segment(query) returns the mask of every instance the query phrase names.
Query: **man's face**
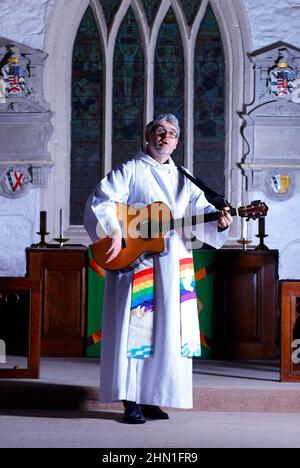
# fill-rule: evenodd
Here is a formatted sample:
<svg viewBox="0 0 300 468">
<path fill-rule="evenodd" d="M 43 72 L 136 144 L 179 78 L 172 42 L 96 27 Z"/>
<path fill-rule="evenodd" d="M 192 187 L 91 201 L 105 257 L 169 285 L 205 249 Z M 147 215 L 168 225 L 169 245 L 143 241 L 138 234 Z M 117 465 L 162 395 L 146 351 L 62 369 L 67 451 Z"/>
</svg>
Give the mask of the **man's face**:
<svg viewBox="0 0 300 468">
<path fill-rule="evenodd" d="M 172 153 L 176 149 L 178 142 L 178 135 L 175 127 L 170 123 L 165 121 L 158 124 L 152 132 L 150 133 L 148 141 L 148 151 L 151 156 L 156 160 L 161 163 L 163 163 L 167 161 Z"/>
</svg>

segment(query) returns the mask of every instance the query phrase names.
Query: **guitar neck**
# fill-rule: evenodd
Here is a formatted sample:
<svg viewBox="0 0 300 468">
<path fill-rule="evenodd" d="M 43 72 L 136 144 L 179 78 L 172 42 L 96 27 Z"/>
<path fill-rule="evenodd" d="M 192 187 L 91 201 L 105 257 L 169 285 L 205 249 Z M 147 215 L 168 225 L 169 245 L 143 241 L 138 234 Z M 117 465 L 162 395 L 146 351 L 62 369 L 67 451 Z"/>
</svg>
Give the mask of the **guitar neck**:
<svg viewBox="0 0 300 468">
<path fill-rule="evenodd" d="M 159 223 L 159 228 L 160 232 L 167 232 L 177 228 L 181 228 L 189 226 L 193 226 L 201 224 L 218 220 L 220 215 L 220 211 L 214 212 L 182 218 L 175 219 L 168 221 L 163 221 Z M 234 208 L 230 208 L 230 212 L 231 216 L 238 216 L 238 211 Z"/>
</svg>

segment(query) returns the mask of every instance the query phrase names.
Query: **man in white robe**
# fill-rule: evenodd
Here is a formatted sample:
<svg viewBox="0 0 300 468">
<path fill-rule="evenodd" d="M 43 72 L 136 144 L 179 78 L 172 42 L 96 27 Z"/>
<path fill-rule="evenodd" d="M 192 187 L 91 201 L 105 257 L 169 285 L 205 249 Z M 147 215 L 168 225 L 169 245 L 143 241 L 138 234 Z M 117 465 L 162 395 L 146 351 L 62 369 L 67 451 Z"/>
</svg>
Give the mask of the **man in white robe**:
<svg viewBox="0 0 300 468">
<path fill-rule="evenodd" d="M 100 401 L 105 402 L 123 401 L 125 409 L 125 422 L 133 424 L 145 423 L 145 418 L 168 419 L 168 415 L 159 406 L 183 408 L 192 408 L 192 356 L 191 349 L 197 347 L 187 336 L 199 336 L 198 319 L 196 324 L 197 309 L 195 297 L 187 303 L 184 314 L 180 288 L 188 295 L 189 291 L 195 294 L 195 287 L 187 275 L 182 277 L 181 266 L 192 259 L 191 245 L 187 245 L 182 237 L 184 233 L 172 229 L 165 237 L 165 249 L 163 255 L 154 255 L 152 260 L 154 292 L 153 323 L 151 348 L 155 350 L 150 357 L 129 357 L 128 352 L 128 344 L 131 339 L 130 322 L 132 318 L 132 287 L 134 271 L 123 273 L 107 272 L 106 276 L 102 331 L 100 391 Z M 131 160 L 110 172 L 98 185 L 86 203 L 85 226 L 92 240 L 96 241 L 102 233 L 111 237 L 111 246 L 107 253 L 107 264 L 116 257 L 122 248 L 122 233 L 116 214 L 116 206 L 114 202 L 145 206 L 158 201 L 166 203 L 175 219 L 184 217 L 188 208 L 195 214 L 217 210 L 206 200 L 203 192 L 194 184 L 179 172 L 171 157 L 172 152 L 176 149 L 180 133 L 178 121 L 172 114 L 165 114 L 155 118 L 146 128 L 146 149 L 140 152 Z M 224 244 L 232 218 L 225 208 L 220 214 L 218 221 L 208 223 L 192 232 L 201 240 L 217 248 Z M 146 316 L 144 309 L 134 309 L 135 321 Z M 145 267 L 149 266 L 149 260 L 145 260 Z M 184 347 L 188 342 L 188 352 Z"/>
</svg>

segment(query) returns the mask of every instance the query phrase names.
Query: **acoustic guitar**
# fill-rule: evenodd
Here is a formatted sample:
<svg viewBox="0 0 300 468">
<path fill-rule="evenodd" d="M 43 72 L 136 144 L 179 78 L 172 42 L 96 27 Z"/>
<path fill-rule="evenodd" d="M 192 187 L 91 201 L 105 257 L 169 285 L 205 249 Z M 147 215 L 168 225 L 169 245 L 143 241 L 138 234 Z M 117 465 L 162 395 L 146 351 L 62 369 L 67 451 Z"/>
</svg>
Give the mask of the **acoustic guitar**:
<svg viewBox="0 0 300 468">
<path fill-rule="evenodd" d="M 99 266 L 108 271 L 120 271 L 124 272 L 132 270 L 136 268 L 138 264 L 142 262 L 145 257 L 155 254 L 161 254 L 164 250 L 164 236 L 170 231 L 176 229 L 181 229 L 187 226 L 193 226 L 217 220 L 220 215 L 219 211 L 209 213 L 195 216 L 174 219 L 168 206 L 161 202 L 155 202 L 140 210 L 124 204 L 116 203 L 116 208 L 117 216 L 122 233 L 122 247 L 117 257 L 108 263 L 106 263 L 107 257 L 106 253 L 109 249 L 111 245 L 111 237 L 107 236 L 95 242 L 91 247 L 94 259 Z M 230 212 L 231 216 L 238 216 L 249 219 L 256 219 L 267 216 L 268 208 L 264 202 L 258 201 L 253 201 L 249 206 L 237 208 L 230 208 Z"/>
</svg>

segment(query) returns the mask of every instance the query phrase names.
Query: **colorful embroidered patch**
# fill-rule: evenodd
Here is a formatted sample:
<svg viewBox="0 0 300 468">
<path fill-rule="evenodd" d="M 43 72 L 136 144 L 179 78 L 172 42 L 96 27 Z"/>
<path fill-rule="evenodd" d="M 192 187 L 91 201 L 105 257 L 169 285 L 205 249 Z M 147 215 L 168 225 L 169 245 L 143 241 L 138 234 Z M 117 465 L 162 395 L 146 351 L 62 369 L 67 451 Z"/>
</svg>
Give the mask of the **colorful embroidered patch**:
<svg viewBox="0 0 300 468">
<path fill-rule="evenodd" d="M 153 355 L 154 351 L 154 347 L 151 345 L 145 346 L 147 345 L 143 346 L 139 347 L 141 348 L 135 348 L 129 349 L 127 353 L 127 357 L 132 358 L 138 358 L 142 359 L 145 358 L 150 357 Z"/>
<path fill-rule="evenodd" d="M 189 356 L 197 357 L 201 357 L 201 347 L 199 343 L 198 342 L 195 346 L 191 346 L 191 344 L 189 343 L 185 343 L 185 344 L 181 346 L 181 356 L 184 357 L 191 357 Z"/>
<path fill-rule="evenodd" d="M 196 299 L 195 278 L 194 273 L 193 259 L 188 258 L 180 260 L 180 302 L 182 303 L 189 300 Z"/>
</svg>

